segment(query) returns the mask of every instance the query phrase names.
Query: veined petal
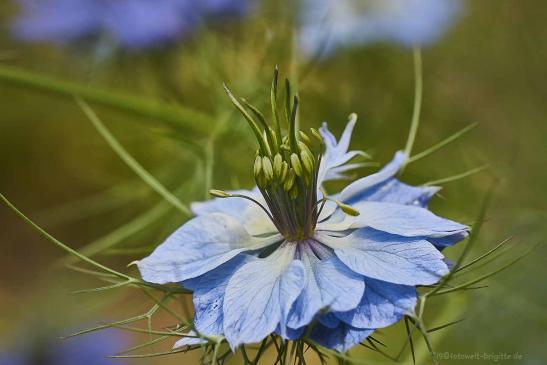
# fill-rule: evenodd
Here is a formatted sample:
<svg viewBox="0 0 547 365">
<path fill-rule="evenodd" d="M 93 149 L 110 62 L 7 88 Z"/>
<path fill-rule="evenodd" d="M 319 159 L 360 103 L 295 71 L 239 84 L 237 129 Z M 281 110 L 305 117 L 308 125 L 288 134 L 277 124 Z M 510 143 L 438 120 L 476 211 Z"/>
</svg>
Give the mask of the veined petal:
<svg viewBox="0 0 547 365">
<path fill-rule="evenodd" d="M 354 204 L 351 206 L 360 212 L 359 216 L 352 216 L 346 215 L 342 221 L 337 223 L 331 223 L 327 220 L 317 225 L 317 230 L 327 230 L 340 231 L 368 227 L 388 233 L 409 237 L 419 237 L 417 236 L 437 238 L 449 236 L 469 231 L 469 227 L 447 219 L 437 216 L 425 208 L 391 203 L 365 201 Z"/>
<path fill-rule="evenodd" d="M 440 250 L 453 245 L 463 240 L 468 237 L 469 233 L 470 232 L 466 231 L 464 232 L 456 233 L 456 234 L 449 236 L 438 238 L 428 238 L 429 243 L 430 242 L 436 247 Z"/>
<path fill-rule="evenodd" d="M 263 259 L 257 258 L 239 268 L 229 280 L 224 299 L 224 331 L 226 338 L 233 350 L 241 344 L 259 342 L 274 331 L 279 325 L 281 337 L 286 337 L 286 321 L 290 308 L 301 292 L 306 282 L 306 274 L 304 266 L 300 260 L 294 260 L 296 243 L 290 242 L 285 242 L 269 256 Z"/>
<path fill-rule="evenodd" d="M 198 337 L 198 335 L 195 331 L 191 330 L 184 337 L 179 340 L 174 344 L 173 349 L 179 348 L 185 346 L 190 346 L 206 344 L 208 341 L 205 339 Z"/>
<path fill-rule="evenodd" d="M 199 216 L 186 223 L 172 234 L 167 240 L 157 247 L 151 255 L 137 262 L 138 267 L 144 280 L 150 282 L 161 284 L 181 282 L 201 275 L 215 268 L 228 261 L 240 253 L 261 248 L 281 240 L 280 234 L 264 238 L 252 237 L 238 221 L 229 215 L 216 213 L 204 216 Z"/>
<path fill-rule="evenodd" d="M 249 255 L 242 254 L 223 264 L 215 269 L 196 278 L 183 282 L 183 287 L 193 291 L 194 314 L 194 326 L 200 333 L 206 336 L 223 336 L 223 304 L 226 288 L 229 280 L 235 271 L 243 265 L 250 261 L 253 257 Z"/>
<path fill-rule="evenodd" d="M 340 323 L 336 328 L 330 328 L 318 323 L 314 328 L 311 334 L 311 338 L 322 346 L 333 349 L 340 352 L 345 352 L 365 339 L 374 332 L 374 329 L 360 329 L 352 327 L 344 323 Z"/>
<path fill-rule="evenodd" d="M 368 189 L 389 179 L 395 176 L 401 168 L 407 159 L 406 153 L 399 151 L 395 155 L 392 161 L 383 167 L 380 171 L 357 180 L 346 187 L 342 191 L 337 197 L 338 200 L 345 202 L 349 201 Z"/>
<path fill-rule="evenodd" d="M 336 317 L 347 324 L 357 328 L 383 328 L 398 322 L 404 315 L 412 313 L 416 305 L 416 290 L 414 286 L 400 285 L 377 280 L 369 278 L 365 278 L 366 290 L 358 307 L 350 311 L 333 313 Z"/>
<path fill-rule="evenodd" d="M 322 315 L 318 320 L 322 325 L 327 327 L 330 328 L 335 328 L 339 326 L 340 322 L 340 320 L 331 312 Z"/>
<path fill-rule="evenodd" d="M 444 275 L 448 273 L 448 269 L 443 260 L 443 255 L 429 242 L 420 238 L 410 238 L 393 235 L 383 232 L 365 228 L 356 231 L 345 237 L 333 237 L 323 233 L 316 233 L 315 238 L 322 243 L 333 248 L 335 253 L 341 261 L 354 271 L 360 274 L 371 278 L 402 285 L 427 285 L 436 283 Z"/>
<path fill-rule="evenodd" d="M 316 242 L 302 242 L 297 245 L 300 252 L 300 258 L 304 264 L 307 274 L 306 284 L 300 295 L 292 307 L 287 325 L 292 328 L 299 328 L 309 324 L 320 311 L 327 308 L 333 311 L 347 311 L 356 307 L 359 303 L 365 289 L 365 284 L 363 278 L 352 271 L 335 256 L 331 252 L 331 256 L 323 259 L 318 258 L 314 252 L 311 246 L 320 244 Z"/>
<path fill-rule="evenodd" d="M 355 195 L 345 202 L 351 205 L 363 201 L 372 201 L 392 203 L 425 207 L 429 201 L 441 188 L 434 186 L 412 186 L 401 182 L 395 178 L 390 178 L 382 183 L 378 184 Z"/>
<path fill-rule="evenodd" d="M 341 167 L 357 155 L 363 155 L 364 153 L 360 151 L 348 151 L 352 132 L 356 122 L 356 118 L 352 118 L 347 124 L 339 142 L 337 142 L 335 136 L 329 131 L 326 123 L 323 124 L 319 131 L 324 141 L 326 149 L 321 162 L 318 175 L 318 187 L 325 181 L 339 179 L 344 177 L 342 173 L 348 171 L 350 167 L 342 168 Z M 351 168 L 356 168 L 361 165 L 353 164 Z"/>
<path fill-rule="evenodd" d="M 215 213 L 223 213 L 231 216 L 241 223 L 251 235 L 260 235 L 277 232 L 276 227 L 263 210 L 256 204 L 248 200 L 235 197 L 233 198 L 214 198 L 210 200 L 202 202 L 195 202 L 191 204 L 192 212 L 198 216 L 205 215 L 209 215 Z M 245 195 L 254 199 L 263 205 L 267 209 L 267 205 L 262 195 L 257 188 L 250 190 L 244 190 L 230 191 L 227 193 Z"/>
<path fill-rule="evenodd" d="M 305 332 L 307 328 L 303 327 L 298 329 L 293 329 L 289 327 L 287 327 L 283 330 L 282 330 L 280 325 L 279 324 L 275 332 L 277 335 L 281 336 L 285 339 L 290 340 L 296 340 L 300 338 Z"/>
</svg>

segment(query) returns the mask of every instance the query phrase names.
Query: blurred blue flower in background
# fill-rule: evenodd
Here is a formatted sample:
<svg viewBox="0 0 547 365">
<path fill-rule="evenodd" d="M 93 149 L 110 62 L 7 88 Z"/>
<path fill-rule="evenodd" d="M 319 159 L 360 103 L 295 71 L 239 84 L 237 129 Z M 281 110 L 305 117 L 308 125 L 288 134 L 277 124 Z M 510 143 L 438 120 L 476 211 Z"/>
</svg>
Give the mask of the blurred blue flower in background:
<svg viewBox="0 0 547 365">
<path fill-rule="evenodd" d="M 126 361 L 118 359 L 110 359 L 106 356 L 111 356 L 124 349 L 128 344 L 127 338 L 117 331 L 109 330 L 96 333 L 87 334 L 64 340 L 60 340 L 56 334 L 51 334 L 46 338 L 42 337 L 39 339 L 28 340 L 30 336 L 19 342 L 18 346 L 10 349 L 0 349 L 0 365 L 115 365 L 127 365 Z"/>
<path fill-rule="evenodd" d="M 64 44 L 89 38 L 105 36 L 123 48 L 134 49 L 157 47 L 186 37 L 211 18 L 241 17 L 249 13 L 251 0 L 208 0 L 204 1 L 182 0 L 119 0 L 115 1 L 101 0 L 17 0 L 21 8 L 21 12 L 12 25 L 13 34 L 19 39 L 40 42 L 50 42 Z"/>
<path fill-rule="evenodd" d="M 388 326 L 413 313 L 417 299 L 416 286 L 434 284 L 449 271 L 442 254 L 435 246 L 437 240 L 447 240 L 454 243 L 466 237 L 469 230 L 467 226 L 436 216 L 427 209 L 427 203 L 440 188 L 427 186 L 415 187 L 402 183 L 395 177 L 408 158 L 401 151 L 379 172 L 354 181 L 328 201 L 314 201 L 323 182 L 343 177 L 355 164 L 346 165 L 358 152 L 348 150 L 356 116 L 349 122 L 339 142 L 323 125 L 320 132 L 326 148 L 323 157 L 311 162 L 302 156 L 307 171 L 317 179 L 314 184 L 308 180 L 296 153 L 292 153 L 289 173 L 280 172 L 285 164 L 281 155 L 277 154 L 272 165 L 266 157 L 258 156 L 255 173 L 260 190 L 215 193 L 219 198 L 191 205 L 196 217 L 179 228 L 149 256 L 137 262 L 143 279 L 156 284 L 177 283 L 193 291 L 195 330 L 203 336 L 212 337 L 224 336 L 232 348 L 261 341 L 273 332 L 285 339 L 295 340 L 306 334 L 321 345 L 340 351 L 345 351 L 362 341 L 377 329 Z M 200 342 L 194 331 L 181 340 L 175 346 L 193 345 Z M 299 188 L 297 197 L 283 197 L 283 191 L 291 191 L 290 187 L 280 188 L 290 180 Z M 312 147 L 300 142 L 302 151 L 311 151 Z M 295 183 L 294 169 L 302 179 Z M 263 185 L 260 176 L 270 176 Z"/>
<path fill-rule="evenodd" d="M 429 45 L 439 39 L 456 21 L 461 10 L 462 4 L 460 0 L 303 0 L 301 12 L 301 19 L 300 42 L 304 53 L 311 56 L 325 55 L 341 47 L 355 45 L 361 45 L 378 42 L 393 42 L 409 47 Z"/>
</svg>

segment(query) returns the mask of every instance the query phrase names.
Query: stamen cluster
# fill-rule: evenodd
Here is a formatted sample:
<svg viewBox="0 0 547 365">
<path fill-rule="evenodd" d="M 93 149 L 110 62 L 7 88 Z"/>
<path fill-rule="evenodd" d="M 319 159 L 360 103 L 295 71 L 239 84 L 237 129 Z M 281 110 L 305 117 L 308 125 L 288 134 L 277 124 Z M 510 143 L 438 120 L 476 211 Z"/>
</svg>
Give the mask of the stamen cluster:
<svg viewBox="0 0 547 365">
<path fill-rule="evenodd" d="M 271 90 L 271 111 L 273 122 L 273 128 L 266 120 L 263 114 L 255 107 L 245 100 L 236 98 L 225 85 L 225 88 L 231 100 L 248 122 L 258 142 L 259 147 L 257 151 L 254 166 L 254 176 L 256 183 L 264 198 L 269 209 L 264 209 L 280 233 L 284 235 L 287 240 L 294 241 L 300 241 L 304 240 L 312 235 L 325 199 L 318 200 L 318 189 L 317 182 L 320 163 L 324 148 L 323 139 L 316 129 L 311 128 L 309 134 L 297 129 L 297 115 L 299 103 L 298 95 L 292 95 L 289 80 L 285 81 L 285 106 L 284 115 L 288 130 L 283 136 L 279 115 L 277 101 L 278 69 L 274 73 Z M 223 194 L 213 194 L 219 196 Z"/>
</svg>

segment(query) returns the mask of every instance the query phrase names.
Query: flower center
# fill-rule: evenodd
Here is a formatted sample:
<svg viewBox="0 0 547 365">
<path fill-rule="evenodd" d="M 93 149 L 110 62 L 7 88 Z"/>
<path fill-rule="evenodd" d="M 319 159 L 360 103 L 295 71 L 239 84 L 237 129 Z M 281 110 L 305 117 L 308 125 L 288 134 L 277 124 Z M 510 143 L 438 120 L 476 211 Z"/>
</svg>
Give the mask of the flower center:
<svg viewBox="0 0 547 365">
<path fill-rule="evenodd" d="M 296 128 L 299 97 L 291 94 L 290 83 L 286 79 L 285 86 L 285 105 L 284 116 L 287 132 L 283 134 L 278 110 L 277 99 L 278 72 L 276 67 L 273 78 L 270 99 L 271 109 L 272 127 L 266 120 L 263 114 L 247 101 L 236 98 L 226 86 L 226 90 L 232 102 L 247 120 L 257 139 L 259 147 L 257 151 L 254 166 L 254 176 L 256 183 L 264 198 L 269 209 L 269 217 L 279 231 L 289 241 L 302 241 L 312 236 L 324 200 L 318 202 L 317 191 L 317 180 L 320 162 L 324 147 L 322 138 L 318 131 L 312 128 L 310 132 L 312 137 Z"/>
<path fill-rule="evenodd" d="M 237 99 L 225 85 L 226 91 L 232 102 L 248 122 L 258 142 L 259 147 L 257 151 L 254 166 L 254 179 L 269 209 L 251 197 L 212 190 L 211 194 L 220 198 L 237 197 L 248 199 L 259 205 L 263 209 L 286 240 L 293 242 L 304 241 L 312 236 L 323 208 L 327 200 L 325 195 L 318 200 L 318 173 L 325 147 L 321 134 L 315 129 L 311 127 L 309 135 L 297 128 L 297 116 L 299 100 L 297 95 L 292 96 L 289 80 L 285 81 L 285 99 L 284 116 L 287 132 L 283 135 L 278 109 L 277 98 L 278 71 L 276 67 L 273 78 L 270 99 L 273 127 L 267 122 L 265 116 L 255 107 L 244 99 Z M 342 210 L 348 214 L 359 214 L 350 207 L 340 202 L 335 201 Z"/>
</svg>

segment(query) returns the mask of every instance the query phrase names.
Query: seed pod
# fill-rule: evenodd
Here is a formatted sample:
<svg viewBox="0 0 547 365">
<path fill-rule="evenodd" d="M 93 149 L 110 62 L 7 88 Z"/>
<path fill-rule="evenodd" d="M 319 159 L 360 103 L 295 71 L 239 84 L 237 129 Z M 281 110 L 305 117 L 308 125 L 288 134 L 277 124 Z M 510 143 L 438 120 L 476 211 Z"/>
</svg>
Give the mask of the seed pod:
<svg viewBox="0 0 547 365">
<path fill-rule="evenodd" d="M 290 157 L 292 167 L 297 176 L 302 176 L 303 172 L 302 165 L 298 156 L 296 153 L 292 153 Z"/>
<path fill-rule="evenodd" d="M 282 174 L 283 162 L 282 156 L 280 154 L 276 154 L 274 158 L 273 168 L 274 176 L 278 179 L 280 178 Z"/>
</svg>

